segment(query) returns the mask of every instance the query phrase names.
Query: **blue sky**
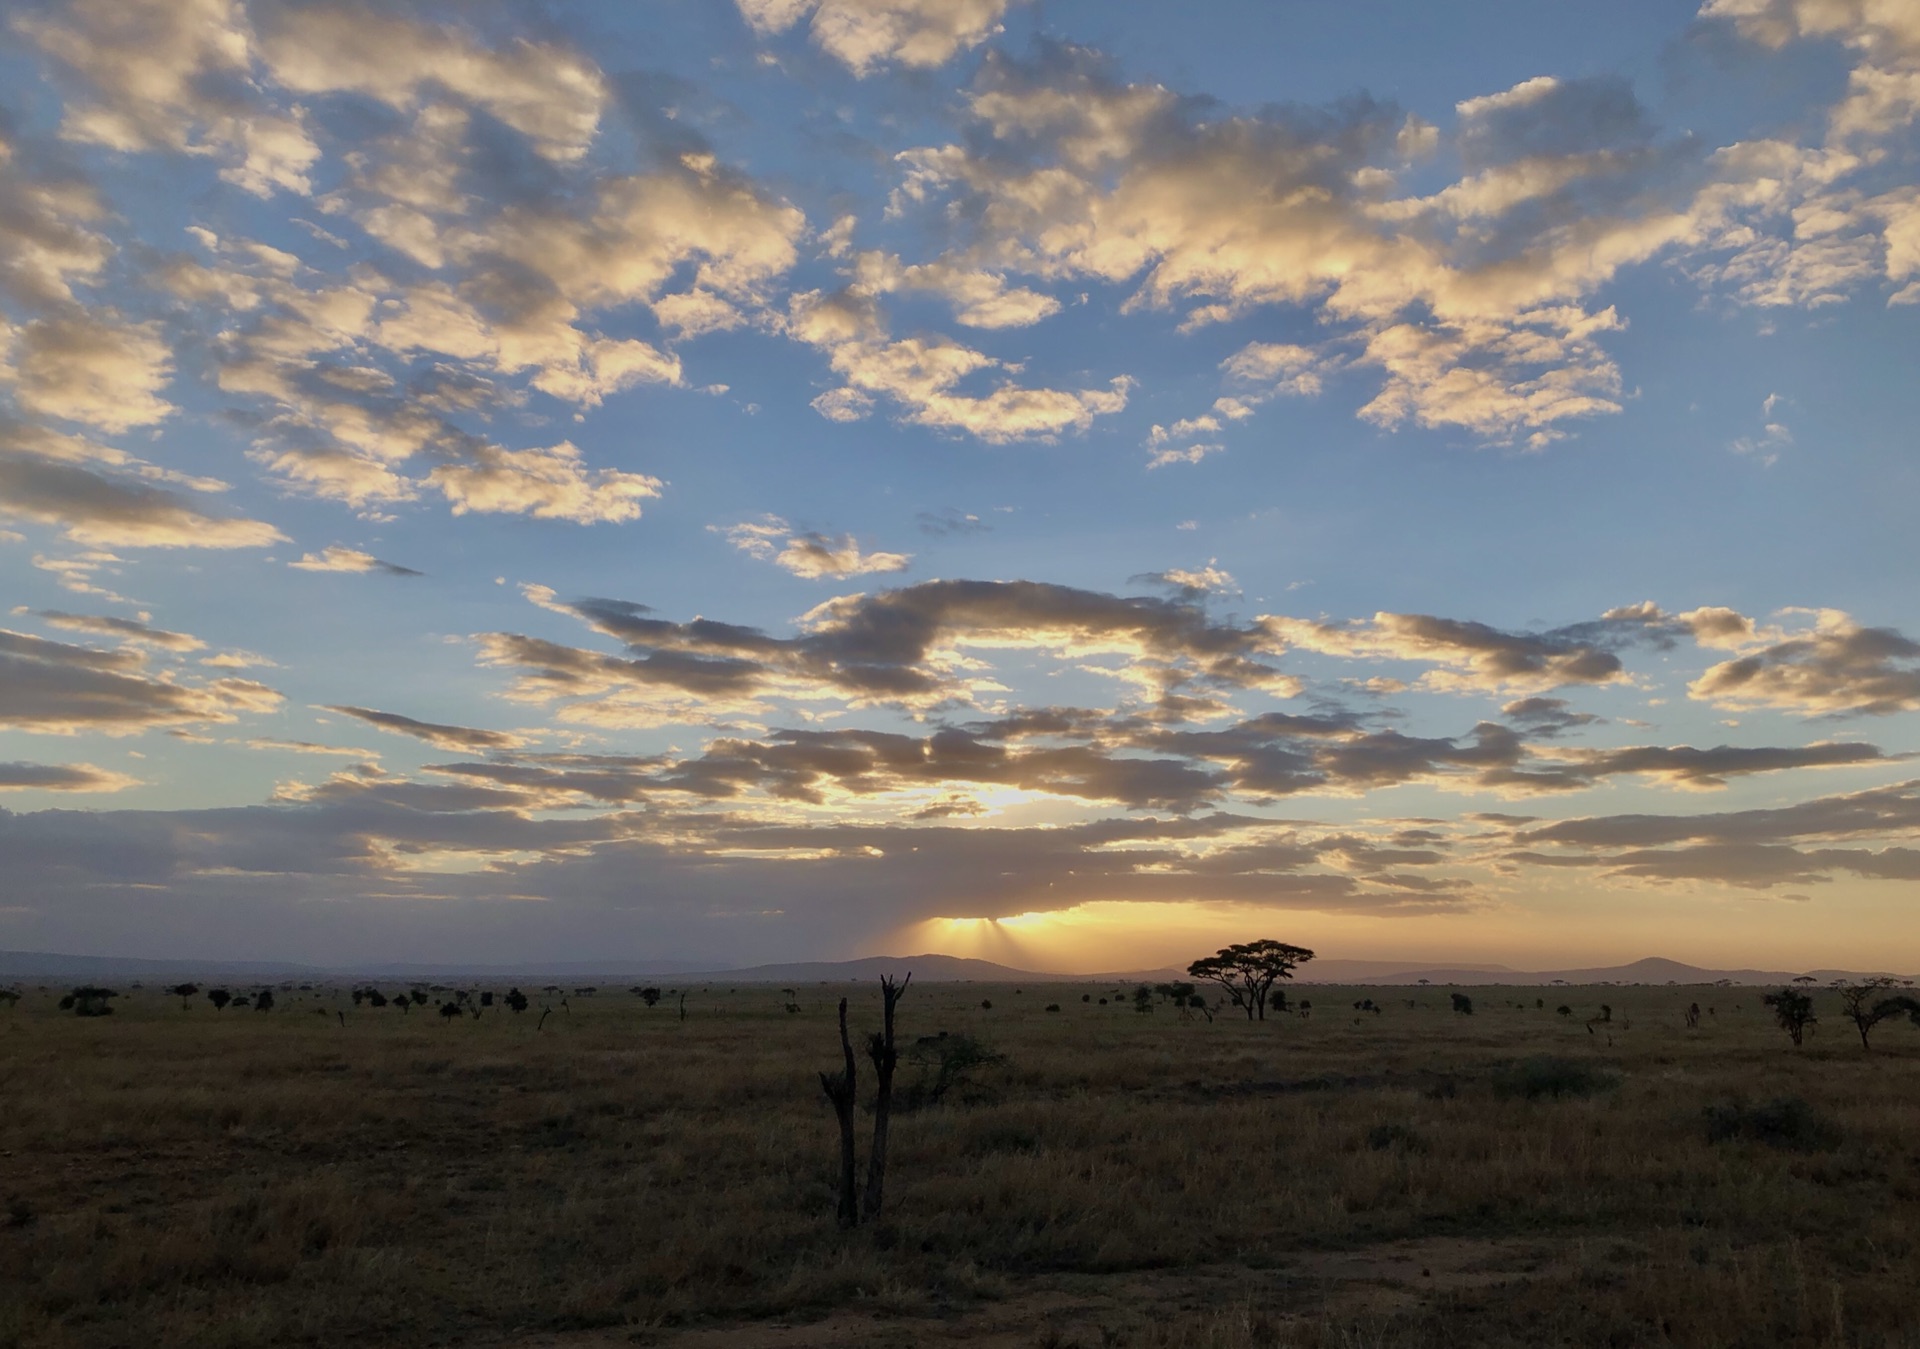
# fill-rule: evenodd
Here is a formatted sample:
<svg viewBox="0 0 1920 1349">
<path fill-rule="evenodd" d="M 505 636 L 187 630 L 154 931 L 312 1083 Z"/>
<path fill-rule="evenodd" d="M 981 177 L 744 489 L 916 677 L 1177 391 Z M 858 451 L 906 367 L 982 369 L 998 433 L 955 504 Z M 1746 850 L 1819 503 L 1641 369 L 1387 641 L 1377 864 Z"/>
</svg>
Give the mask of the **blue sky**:
<svg viewBox="0 0 1920 1349">
<path fill-rule="evenodd" d="M 1741 0 L 1593 7 L 839 0 L 432 6 L 78 2 L 15 6 L 0 45 L 0 558 L 11 596 L 0 642 L 0 948 L 321 960 L 827 957 L 921 945 L 1083 970 L 1155 963 L 1258 931 L 1341 955 L 1576 963 L 1657 952 L 1697 961 L 1920 966 L 1920 805 L 1913 358 L 1920 303 L 1920 14 L 1886 0 Z"/>
</svg>

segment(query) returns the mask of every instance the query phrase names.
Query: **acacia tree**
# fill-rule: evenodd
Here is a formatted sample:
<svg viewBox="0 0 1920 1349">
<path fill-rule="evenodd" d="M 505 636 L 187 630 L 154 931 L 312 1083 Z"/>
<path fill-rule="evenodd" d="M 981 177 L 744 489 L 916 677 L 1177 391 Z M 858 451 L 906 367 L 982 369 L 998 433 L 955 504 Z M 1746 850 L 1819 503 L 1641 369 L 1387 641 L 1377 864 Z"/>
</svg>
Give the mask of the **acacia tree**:
<svg viewBox="0 0 1920 1349">
<path fill-rule="evenodd" d="M 1920 1003 L 1908 996 L 1878 997 L 1882 992 L 1895 987 L 1896 980 L 1885 977 L 1873 977 L 1856 984 L 1836 982 L 1835 988 L 1840 997 L 1843 1013 L 1856 1028 L 1864 1050 L 1870 1050 L 1869 1034 L 1881 1021 L 1900 1015 L 1909 1015 L 1920 1021 Z"/>
<path fill-rule="evenodd" d="M 1274 984 L 1290 977 L 1297 966 L 1314 958 L 1314 952 L 1308 949 L 1268 939 L 1222 947 L 1215 955 L 1196 960 L 1187 967 L 1188 976 L 1220 985 L 1233 1004 L 1242 1008 L 1250 1020 L 1263 1020 Z M 1283 992 L 1279 1000 L 1284 1007 Z"/>
<path fill-rule="evenodd" d="M 1795 1046 L 1801 1046 L 1807 1026 L 1817 1023 L 1810 994 L 1799 989 L 1789 987 L 1763 996 L 1762 1002 L 1774 1011 L 1777 1023 L 1787 1032 Z"/>
</svg>

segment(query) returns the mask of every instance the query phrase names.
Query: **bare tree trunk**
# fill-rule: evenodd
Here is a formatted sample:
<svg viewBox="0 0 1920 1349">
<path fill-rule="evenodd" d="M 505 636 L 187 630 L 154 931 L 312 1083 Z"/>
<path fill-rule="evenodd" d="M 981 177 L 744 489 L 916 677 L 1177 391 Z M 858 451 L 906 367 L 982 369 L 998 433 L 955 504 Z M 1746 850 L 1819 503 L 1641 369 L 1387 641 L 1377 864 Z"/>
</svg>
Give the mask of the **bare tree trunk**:
<svg viewBox="0 0 1920 1349">
<path fill-rule="evenodd" d="M 822 1087 L 835 1111 L 839 1125 L 841 1162 L 837 1221 L 842 1228 L 852 1229 L 859 1224 L 856 1187 L 855 1132 L 854 1123 L 856 1088 L 856 1060 L 847 1029 L 847 999 L 841 998 L 839 1005 L 839 1028 L 844 1060 L 844 1069 L 837 1073 L 819 1073 Z"/>
<path fill-rule="evenodd" d="M 876 1220 L 882 1209 L 888 1145 L 893 1078 L 897 1063 L 895 1036 L 895 1007 L 911 979 L 911 972 L 897 985 L 887 976 L 881 976 L 883 999 L 883 1032 L 870 1035 L 868 1051 L 876 1069 L 877 1089 L 871 1149 L 862 1216 L 868 1221 Z"/>
</svg>

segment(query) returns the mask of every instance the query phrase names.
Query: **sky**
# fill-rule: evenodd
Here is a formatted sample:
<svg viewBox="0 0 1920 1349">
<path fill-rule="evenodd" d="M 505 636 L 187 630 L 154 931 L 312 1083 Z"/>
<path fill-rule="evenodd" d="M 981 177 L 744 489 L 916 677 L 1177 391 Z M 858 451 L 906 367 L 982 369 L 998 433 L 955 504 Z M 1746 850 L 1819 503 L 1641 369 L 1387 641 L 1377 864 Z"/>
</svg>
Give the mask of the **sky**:
<svg viewBox="0 0 1920 1349">
<path fill-rule="evenodd" d="M 0 950 L 315 962 L 766 961 L 931 950 L 1081 972 L 1182 963 L 1228 941 L 1271 936 L 1339 957 L 1566 967 L 1661 955 L 1701 964 L 1920 969 L 1920 456 L 1920 5 L 1911 0 L 1626 0 L 1614 5 L 1301 0 L 694 0 L 364 5 L 338 0 L 25 0 L 0 15 Z"/>
</svg>

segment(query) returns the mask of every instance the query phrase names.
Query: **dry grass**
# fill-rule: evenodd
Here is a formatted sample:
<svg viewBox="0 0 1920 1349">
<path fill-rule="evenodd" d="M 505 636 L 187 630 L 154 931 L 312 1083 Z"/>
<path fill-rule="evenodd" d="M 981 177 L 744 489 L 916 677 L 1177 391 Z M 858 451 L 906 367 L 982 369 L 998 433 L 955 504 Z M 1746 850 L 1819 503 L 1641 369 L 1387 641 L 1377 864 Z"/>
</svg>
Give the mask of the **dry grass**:
<svg viewBox="0 0 1920 1349">
<path fill-rule="evenodd" d="M 477 1020 L 351 1007 L 340 990 L 285 993 L 269 1014 L 132 992 L 109 1018 L 58 1013 L 53 988 L 0 1013 L 0 1346 L 710 1342 L 788 1344 L 973 1342 L 1055 1346 L 1458 1345 L 1920 1346 L 1920 1159 L 1911 1126 L 1920 1073 L 1920 1031 L 1888 1024 L 1868 1056 L 1833 1024 L 1796 1052 L 1759 1007 L 1759 989 L 1472 990 L 1476 1015 L 1451 1013 L 1446 990 L 1369 990 L 1382 1014 L 1349 1013 L 1360 993 L 1308 987 L 1312 1017 L 1208 1023 L 1081 1000 L 1113 989 L 915 985 L 901 1007 L 903 1033 L 971 1032 L 1007 1056 L 970 1091 L 896 1121 L 887 1220 L 851 1235 L 833 1227 L 833 1125 L 814 1073 L 835 1063 L 834 988 L 801 989 L 797 1016 L 776 988 L 696 989 L 687 1018 L 608 990 L 546 1020 L 493 1009 Z M 1738 1103 L 1751 1114 L 1792 1098 L 1812 1105 L 1822 1147 L 1780 1146 L 1761 1126 L 1709 1129 L 1708 1109 Z M 854 989 L 856 1025 L 877 1021 L 878 989 Z M 1698 1032 L 1682 1028 L 1682 1008 L 1695 998 L 1716 1008 Z M 1614 1006 L 1612 1027 L 1582 1024 L 1603 1000 Z"/>
</svg>

